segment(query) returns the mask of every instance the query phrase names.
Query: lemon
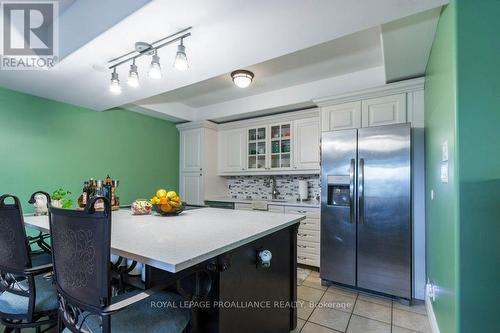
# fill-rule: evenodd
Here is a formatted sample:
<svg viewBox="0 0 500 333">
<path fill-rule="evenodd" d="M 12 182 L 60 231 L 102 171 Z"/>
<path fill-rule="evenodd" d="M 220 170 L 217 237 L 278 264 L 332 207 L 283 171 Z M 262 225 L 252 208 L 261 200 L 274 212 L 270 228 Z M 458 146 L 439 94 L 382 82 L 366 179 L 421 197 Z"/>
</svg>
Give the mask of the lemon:
<svg viewBox="0 0 500 333">
<path fill-rule="evenodd" d="M 172 201 L 169 201 L 170 206 L 172 206 L 174 208 L 179 208 L 181 205 L 181 203 L 171 200 Z"/>
<path fill-rule="evenodd" d="M 164 189 L 159 189 L 156 194 L 156 197 L 160 198 L 168 196 L 167 195 L 167 191 Z"/>
<path fill-rule="evenodd" d="M 172 201 L 176 201 L 174 202 L 180 203 L 181 201 L 180 197 L 178 196 L 175 197 L 170 199 Z"/>
<path fill-rule="evenodd" d="M 165 195 L 169 198 L 172 199 L 176 197 L 177 197 L 177 193 L 174 191 L 170 191 Z"/>
</svg>

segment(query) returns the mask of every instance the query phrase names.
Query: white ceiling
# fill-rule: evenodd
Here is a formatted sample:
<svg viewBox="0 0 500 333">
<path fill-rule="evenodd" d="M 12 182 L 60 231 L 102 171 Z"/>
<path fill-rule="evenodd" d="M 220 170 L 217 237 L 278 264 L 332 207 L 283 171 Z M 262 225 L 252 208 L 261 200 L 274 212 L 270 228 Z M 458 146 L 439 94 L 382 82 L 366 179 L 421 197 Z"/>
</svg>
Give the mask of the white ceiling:
<svg viewBox="0 0 500 333">
<path fill-rule="evenodd" d="M 59 19 L 61 61 L 58 67 L 47 71 L 0 71 L 0 86 L 99 110 L 125 105 L 137 111 L 167 118 L 192 120 L 210 117 L 228 117 L 227 112 L 216 110 L 220 105 L 229 108 L 239 107 L 246 99 L 254 101 L 265 96 L 270 109 L 278 107 L 279 93 L 289 94 L 282 105 L 305 103 L 303 91 L 331 92 L 322 88 L 324 84 L 344 89 L 339 77 L 349 83 L 344 88 L 356 89 L 354 82 L 374 84 L 384 79 L 386 62 L 382 60 L 379 29 L 384 24 L 443 5 L 448 0 L 354 0 L 318 0 L 314 1 L 290 0 L 257 1 L 237 0 L 193 0 L 189 1 L 171 0 L 138 0 L 132 1 L 110 0 L 60 0 L 65 8 Z M 106 61 L 130 50 L 136 41 L 154 41 L 187 26 L 193 26 L 192 36 L 185 41 L 191 67 L 188 72 L 178 72 L 171 68 L 176 46 L 164 48 L 159 52 L 165 77 L 157 82 L 146 79 L 144 74 L 150 60 L 144 59 L 138 62 L 141 78 L 141 87 L 135 90 L 124 85 L 124 92 L 119 97 L 108 93 L 109 73 L 95 70 L 104 66 Z M 256 81 L 250 90 L 237 91 L 228 80 L 227 73 L 238 68 L 249 68 L 256 72 Z M 259 102 L 251 102 L 255 109 L 243 108 L 235 113 L 263 110 L 267 106 Z M 119 68 L 120 78 L 125 81 L 127 65 Z M 292 97 L 301 95 L 301 100 Z"/>
</svg>

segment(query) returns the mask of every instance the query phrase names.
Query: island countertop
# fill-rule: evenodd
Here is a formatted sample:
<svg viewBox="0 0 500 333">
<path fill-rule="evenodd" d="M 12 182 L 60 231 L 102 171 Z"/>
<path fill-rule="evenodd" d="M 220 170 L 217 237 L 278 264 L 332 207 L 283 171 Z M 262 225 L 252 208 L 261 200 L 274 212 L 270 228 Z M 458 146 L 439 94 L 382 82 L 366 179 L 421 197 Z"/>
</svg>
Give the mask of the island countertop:
<svg viewBox="0 0 500 333">
<path fill-rule="evenodd" d="M 125 257 L 174 273 L 195 265 L 297 223 L 306 217 L 301 215 L 209 208 L 203 208 L 192 210 L 187 210 L 178 216 L 165 217 L 153 215 L 138 216 L 132 215 L 130 210 L 123 209 L 112 213 L 112 230 L 111 249 L 113 254 Z M 49 232 L 49 222 L 47 216 L 24 216 L 25 226 L 45 232 Z"/>
</svg>

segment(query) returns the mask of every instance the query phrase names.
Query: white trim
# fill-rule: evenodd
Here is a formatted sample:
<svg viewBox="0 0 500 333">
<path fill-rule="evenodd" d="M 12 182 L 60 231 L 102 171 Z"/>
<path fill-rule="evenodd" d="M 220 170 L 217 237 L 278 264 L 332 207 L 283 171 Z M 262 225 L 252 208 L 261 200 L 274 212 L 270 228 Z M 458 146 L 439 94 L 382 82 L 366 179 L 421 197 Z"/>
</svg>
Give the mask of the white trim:
<svg viewBox="0 0 500 333">
<path fill-rule="evenodd" d="M 435 314 L 433 308 L 432 302 L 429 296 L 428 290 L 429 286 L 429 284 L 426 285 L 425 300 L 425 304 L 431 328 L 432 333 L 440 333 L 440 331 Z"/>
<path fill-rule="evenodd" d="M 299 170 L 291 169 L 271 170 L 259 171 L 248 171 L 247 170 L 239 172 L 218 172 L 218 176 L 257 176 L 280 175 L 320 175 L 320 169 L 303 169 Z"/>
<path fill-rule="evenodd" d="M 317 99 L 313 99 L 313 102 L 320 107 L 356 101 L 389 95 L 392 95 L 400 93 L 406 93 L 425 89 L 424 88 L 424 83 L 425 79 L 422 77 L 388 84 L 381 86 L 348 93 L 321 98 Z"/>
<path fill-rule="evenodd" d="M 211 121 L 204 120 L 202 121 L 196 121 L 179 124 L 175 126 L 180 130 L 191 129 L 206 128 L 211 129 L 217 131 L 218 127 L 216 123 L 211 122 Z"/>
<path fill-rule="evenodd" d="M 300 110 L 296 111 L 286 112 L 273 115 L 258 117 L 253 117 L 253 118 L 234 121 L 218 124 L 218 128 L 221 130 L 253 127 L 272 124 L 277 123 L 292 122 L 290 121 L 301 119 L 313 117 L 319 117 L 319 108 L 312 108 L 310 109 Z"/>
</svg>

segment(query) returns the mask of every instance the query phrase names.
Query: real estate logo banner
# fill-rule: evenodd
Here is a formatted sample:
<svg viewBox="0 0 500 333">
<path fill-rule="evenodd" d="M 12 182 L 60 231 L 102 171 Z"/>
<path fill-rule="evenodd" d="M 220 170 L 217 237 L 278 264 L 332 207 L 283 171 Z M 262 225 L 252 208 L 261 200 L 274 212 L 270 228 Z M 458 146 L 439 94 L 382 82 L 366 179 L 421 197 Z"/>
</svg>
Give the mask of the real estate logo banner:
<svg viewBox="0 0 500 333">
<path fill-rule="evenodd" d="M 1 22 L 0 25 L 1 32 L 0 55 L 0 70 L 44 70 L 49 69 L 55 66 L 59 59 L 58 1 L 17 1 L 0 1 L 1 8 L 0 15 Z"/>
</svg>

